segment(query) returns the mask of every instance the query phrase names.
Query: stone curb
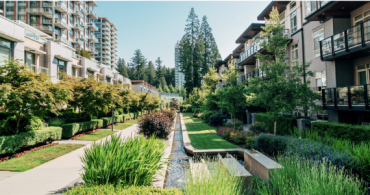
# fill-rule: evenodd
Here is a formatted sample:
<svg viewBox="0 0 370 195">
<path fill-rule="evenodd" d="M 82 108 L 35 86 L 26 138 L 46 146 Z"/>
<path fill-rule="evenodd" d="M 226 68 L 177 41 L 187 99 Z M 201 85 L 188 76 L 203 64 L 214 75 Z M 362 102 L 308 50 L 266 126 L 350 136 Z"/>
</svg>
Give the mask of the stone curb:
<svg viewBox="0 0 370 195">
<path fill-rule="evenodd" d="M 153 180 L 152 182 L 152 186 L 158 188 L 164 188 L 165 179 L 168 167 L 168 162 L 170 158 L 171 152 L 172 154 L 172 149 L 174 141 L 174 136 L 177 119 L 177 113 L 176 115 L 173 126 L 172 127 L 171 126 L 172 130 L 167 141 L 168 146 L 167 146 L 165 150 L 165 154 L 163 155 L 161 160 L 164 164 L 162 168 L 163 169 L 158 170 L 156 175 L 155 175 Z"/>
</svg>

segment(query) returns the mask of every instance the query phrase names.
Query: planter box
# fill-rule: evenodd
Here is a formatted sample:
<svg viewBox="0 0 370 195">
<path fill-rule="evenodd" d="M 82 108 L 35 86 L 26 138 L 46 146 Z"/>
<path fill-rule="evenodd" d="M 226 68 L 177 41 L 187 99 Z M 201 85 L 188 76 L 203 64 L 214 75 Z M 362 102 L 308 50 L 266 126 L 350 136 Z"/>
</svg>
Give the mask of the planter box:
<svg viewBox="0 0 370 195">
<path fill-rule="evenodd" d="M 244 165 L 246 170 L 254 176 L 256 176 L 260 178 L 266 182 L 269 182 L 270 173 L 268 172 L 272 169 L 282 168 L 282 166 L 269 158 L 261 153 L 257 151 L 254 151 L 257 153 L 248 152 L 250 151 L 245 151 L 244 154 Z"/>
</svg>

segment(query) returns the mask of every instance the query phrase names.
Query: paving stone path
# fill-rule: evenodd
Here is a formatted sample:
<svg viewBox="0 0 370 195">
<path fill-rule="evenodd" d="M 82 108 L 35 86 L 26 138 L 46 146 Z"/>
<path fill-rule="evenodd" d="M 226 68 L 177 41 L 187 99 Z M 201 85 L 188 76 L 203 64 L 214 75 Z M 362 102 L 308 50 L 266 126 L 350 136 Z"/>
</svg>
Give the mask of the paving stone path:
<svg viewBox="0 0 370 195">
<path fill-rule="evenodd" d="M 57 194 L 61 194 L 65 189 L 73 186 L 82 181 L 80 175 L 83 172 L 80 157 L 84 154 L 84 149 L 90 147 L 93 141 L 69 140 L 62 140 L 58 142 L 65 144 L 66 143 L 86 144 L 86 146 L 78 149 L 27 171 L 15 174 L 11 173 L 0 172 L 0 194 L 13 195 L 34 195 Z M 119 130 L 114 134 L 121 134 L 121 139 L 136 135 L 135 132 L 137 128 L 136 124 L 123 130 Z M 110 140 L 110 136 L 109 136 L 95 142 L 100 142 L 104 140 Z"/>
</svg>

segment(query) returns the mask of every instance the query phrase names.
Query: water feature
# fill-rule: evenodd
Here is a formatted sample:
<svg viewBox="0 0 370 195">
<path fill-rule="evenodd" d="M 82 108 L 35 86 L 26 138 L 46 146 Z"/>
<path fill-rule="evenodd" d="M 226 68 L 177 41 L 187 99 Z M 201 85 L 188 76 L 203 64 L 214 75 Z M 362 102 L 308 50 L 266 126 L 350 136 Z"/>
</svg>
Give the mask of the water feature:
<svg viewBox="0 0 370 195">
<path fill-rule="evenodd" d="M 167 170 L 167 174 L 164 187 L 167 188 L 182 188 L 182 185 L 185 179 L 185 173 L 189 168 L 189 160 L 188 162 L 189 157 L 186 153 L 184 149 L 183 140 L 180 122 L 180 113 L 178 113 L 174 133 L 174 141 L 170 158 L 172 159 L 169 162 L 169 166 Z"/>
</svg>

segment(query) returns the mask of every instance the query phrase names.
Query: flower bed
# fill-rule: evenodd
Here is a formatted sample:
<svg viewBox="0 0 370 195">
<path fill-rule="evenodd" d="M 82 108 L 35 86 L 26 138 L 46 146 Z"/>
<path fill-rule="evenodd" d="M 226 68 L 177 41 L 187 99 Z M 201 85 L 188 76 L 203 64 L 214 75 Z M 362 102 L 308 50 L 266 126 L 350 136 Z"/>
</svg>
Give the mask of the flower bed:
<svg viewBox="0 0 370 195">
<path fill-rule="evenodd" d="M 50 143 L 43 145 L 34 147 L 28 150 L 26 150 L 19 152 L 15 154 L 10 155 L 0 158 L 0 162 L 3 162 L 10 159 L 15 158 L 22 156 L 31 152 L 37 151 L 44 148 L 57 145 L 60 143 L 57 142 L 55 143 Z"/>
</svg>

